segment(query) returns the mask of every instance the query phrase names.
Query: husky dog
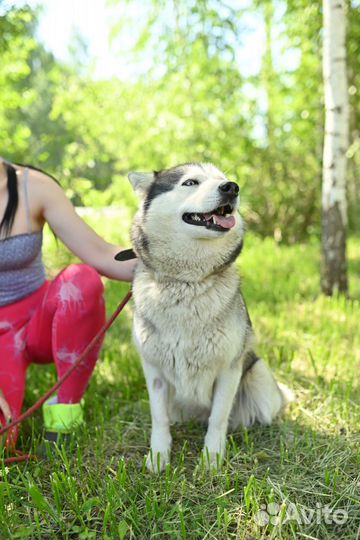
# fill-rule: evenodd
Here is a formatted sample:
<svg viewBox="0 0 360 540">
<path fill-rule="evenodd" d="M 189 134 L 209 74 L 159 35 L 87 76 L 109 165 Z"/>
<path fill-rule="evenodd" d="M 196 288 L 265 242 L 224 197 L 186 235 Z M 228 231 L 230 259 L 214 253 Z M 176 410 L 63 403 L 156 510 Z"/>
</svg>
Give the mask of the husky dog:
<svg viewBox="0 0 360 540">
<path fill-rule="evenodd" d="M 239 186 L 210 163 L 190 163 L 153 173 L 130 173 L 129 178 L 135 191 L 142 197 L 142 205 L 135 218 L 132 229 L 132 239 L 134 250 L 139 260 L 133 283 L 133 294 L 135 303 L 134 338 L 141 356 L 149 395 L 152 421 L 151 450 L 147 458 L 147 465 L 150 470 L 163 469 L 169 461 L 171 445 L 170 424 L 193 417 L 209 422 L 204 444 L 204 455 L 209 466 L 216 465 L 224 454 L 228 427 L 251 426 L 255 421 L 269 425 L 284 403 L 284 396 L 267 365 L 253 353 L 254 342 L 252 326 L 245 302 L 240 292 L 238 274 L 233 263 L 242 250 L 244 229 L 239 212 Z"/>
</svg>

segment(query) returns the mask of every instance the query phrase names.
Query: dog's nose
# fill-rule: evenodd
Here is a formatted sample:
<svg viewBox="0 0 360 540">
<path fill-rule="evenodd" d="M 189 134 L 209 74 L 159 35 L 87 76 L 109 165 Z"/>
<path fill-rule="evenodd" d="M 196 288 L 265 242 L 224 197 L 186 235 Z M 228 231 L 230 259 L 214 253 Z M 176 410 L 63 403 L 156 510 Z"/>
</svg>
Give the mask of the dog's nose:
<svg viewBox="0 0 360 540">
<path fill-rule="evenodd" d="M 232 196 L 237 196 L 239 192 L 239 186 L 234 182 L 229 181 L 224 183 L 219 186 L 219 189 L 221 193 L 226 194 Z"/>
</svg>

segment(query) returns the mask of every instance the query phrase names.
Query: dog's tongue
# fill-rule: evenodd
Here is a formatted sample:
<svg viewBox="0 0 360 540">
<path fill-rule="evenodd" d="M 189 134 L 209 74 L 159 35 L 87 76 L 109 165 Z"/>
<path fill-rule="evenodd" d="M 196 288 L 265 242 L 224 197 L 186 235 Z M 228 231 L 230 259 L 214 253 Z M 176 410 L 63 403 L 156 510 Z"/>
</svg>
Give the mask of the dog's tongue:
<svg viewBox="0 0 360 540">
<path fill-rule="evenodd" d="M 214 214 L 205 214 L 205 216 L 206 220 L 210 219 L 214 217 L 216 224 L 219 225 L 224 228 L 229 229 L 235 226 L 235 219 L 232 215 L 227 217 Z"/>
</svg>

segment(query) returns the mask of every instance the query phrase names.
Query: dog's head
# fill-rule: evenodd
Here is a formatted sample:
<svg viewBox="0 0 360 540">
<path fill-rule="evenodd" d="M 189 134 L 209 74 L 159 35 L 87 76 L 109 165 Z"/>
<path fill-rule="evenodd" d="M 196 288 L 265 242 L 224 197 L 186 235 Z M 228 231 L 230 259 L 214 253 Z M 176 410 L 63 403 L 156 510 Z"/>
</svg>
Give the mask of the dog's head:
<svg viewBox="0 0 360 540">
<path fill-rule="evenodd" d="M 243 224 L 238 212 L 239 202 L 239 187 L 235 182 L 229 181 L 221 171 L 211 164 L 185 164 L 154 173 L 129 173 L 129 179 L 134 189 L 142 198 L 142 206 L 135 219 L 132 231 L 132 239 L 136 254 L 148 266 L 158 273 L 180 279 L 197 281 L 227 265 L 232 263 L 241 250 L 243 233 Z"/>
</svg>

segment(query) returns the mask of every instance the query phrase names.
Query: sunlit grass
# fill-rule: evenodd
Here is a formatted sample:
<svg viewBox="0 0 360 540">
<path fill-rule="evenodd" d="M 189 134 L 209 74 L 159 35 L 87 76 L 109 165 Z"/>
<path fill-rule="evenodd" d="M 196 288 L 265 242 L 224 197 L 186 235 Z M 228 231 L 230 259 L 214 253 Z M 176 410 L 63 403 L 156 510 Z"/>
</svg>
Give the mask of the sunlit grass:
<svg viewBox="0 0 360 540">
<path fill-rule="evenodd" d="M 319 296 L 319 243 L 314 240 L 306 245 L 278 246 L 271 240 L 261 240 L 249 234 L 238 263 L 243 289 L 258 338 L 258 351 L 271 365 L 278 378 L 294 389 L 298 400 L 272 426 L 241 430 L 230 437 L 226 459 L 221 472 L 209 474 L 198 461 L 205 429 L 194 423 L 172 429 L 174 441 L 172 464 L 164 474 L 151 476 L 145 469 L 143 458 L 149 445 L 150 419 L 146 388 L 139 360 L 131 339 L 131 304 L 120 316 L 108 335 L 86 398 L 87 425 L 74 439 L 71 447 L 46 463 L 31 463 L 0 470 L 0 538 L 78 538 L 82 539 L 143 538 L 209 539 L 244 538 L 340 538 L 357 538 L 360 522 L 359 483 L 360 458 L 359 445 L 358 271 L 359 255 L 357 241 L 349 241 L 350 299 Z M 349 517 L 343 525 L 314 517 L 309 523 L 284 518 L 292 503 L 299 510 L 319 510 L 327 505 L 333 510 L 343 509 Z M 31 366 L 25 405 L 33 403 L 54 380 L 53 369 Z M 46 240 L 46 262 L 52 273 L 72 258 L 47 235 Z M 41 418 L 39 413 L 23 427 L 21 447 L 36 449 L 41 437 Z M 112 312 L 127 290 L 129 285 L 106 281 L 107 312 Z M 282 519 L 260 526 L 255 519 L 268 503 L 283 505 L 277 514 Z M 121 227 L 114 226 L 105 233 L 108 238 L 127 246 L 127 230 L 122 221 Z"/>
</svg>

